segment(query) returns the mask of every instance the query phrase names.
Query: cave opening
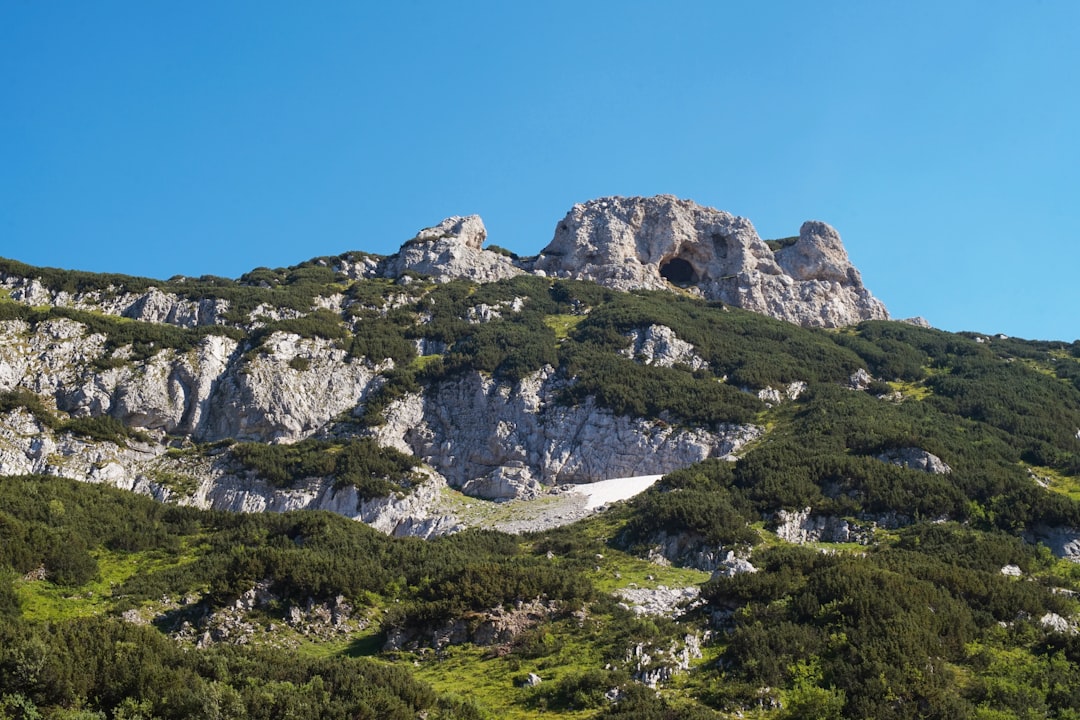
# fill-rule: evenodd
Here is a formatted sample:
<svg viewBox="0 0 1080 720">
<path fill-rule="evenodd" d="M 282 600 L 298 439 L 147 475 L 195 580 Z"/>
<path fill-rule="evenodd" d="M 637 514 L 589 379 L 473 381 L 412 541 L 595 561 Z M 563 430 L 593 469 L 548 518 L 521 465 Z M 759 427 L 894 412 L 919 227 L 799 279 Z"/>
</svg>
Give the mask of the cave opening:
<svg viewBox="0 0 1080 720">
<path fill-rule="evenodd" d="M 679 286 L 685 286 L 695 284 L 698 280 L 697 276 L 691 263 L 682 258 L 676 257 L 660 265 L 660 275 L 667 280 L 672 283 Z"/>
</svg>

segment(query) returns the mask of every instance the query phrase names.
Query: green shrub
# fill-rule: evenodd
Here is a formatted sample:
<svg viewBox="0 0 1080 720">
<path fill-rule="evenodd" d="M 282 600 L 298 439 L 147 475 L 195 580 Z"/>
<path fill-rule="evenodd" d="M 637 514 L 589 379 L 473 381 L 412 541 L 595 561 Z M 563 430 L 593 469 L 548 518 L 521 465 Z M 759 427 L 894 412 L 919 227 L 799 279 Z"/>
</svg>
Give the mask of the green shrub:
<svg viewBox="0 0 1080 720">
<path fill-rule="evenodd" d="M 232 456 L 247 468 L 254 471 L 273 485 L 286 488 L 307 477 L 334 477 L 337 486 L 350 485 L 356 487 L 363 498 L 381 497 L 398 492 L 412 484 L 412 472 L 419 464 L 417 459 L 390 448 L 380 446 L 370 439 L 363 438 L 341 443 L 309 439 L 290 445 L 271 445 L 259 443 L 240 443 L 231 448 Z"/>
</svg>

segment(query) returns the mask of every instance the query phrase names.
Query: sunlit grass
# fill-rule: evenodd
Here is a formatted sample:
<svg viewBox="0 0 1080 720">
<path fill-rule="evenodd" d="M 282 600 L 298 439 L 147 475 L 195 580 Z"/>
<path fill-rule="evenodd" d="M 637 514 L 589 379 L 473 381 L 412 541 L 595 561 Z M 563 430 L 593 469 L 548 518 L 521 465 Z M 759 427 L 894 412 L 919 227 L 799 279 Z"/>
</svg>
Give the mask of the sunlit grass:
<svg viewBox="0 0 1080 720">
<path fill-rule="evenodd" d="M 417 370 L 422 370 L 437 361 L 442 359 L 443 356 L 438 354 L 434 354 L 430 355 L 417 356 L 410 365 Z"/>
<path fill-rule="evenodd" d="M 197 557 L 194 543 L 189 543 L 188 548 L 176 555 L 163 551 L 153 551 L 129 553 L 104 550 L 97 550 L 91 553 L 98 563 L 98 579 L 76 588 L 60 586 L 46 580 L 19 580 L 16 585 L 24 618 L 31 620 L 62 620 L 103 614 L 112 609 L 115 599 L 112 594 L 113 588 L 133 576 L 193 562 Z"/>
<path fill-rule="evenodd" d="M 1048 467 L 1021 464 L 1029 470 L 1034 482 L 1052 491 L 1066 496 L 1074 500 L 1080 500 L 1080 477 L 1066 475 Z"/>
<path fill-rule="evenodd" d="M 894 392 L 898 392 L 906 399 L 923 400 L 929 397 L 934 393 L 922 382 L 898 381 L 888 381 L 887 383 Z"/>
<path fill-rule="evenodd" d="M 544 323 L 555 333 L 557 341 L 567 338 L 572 330 L 585 319 L 585 315 L 554 314 L 556 315 L 548 315 L 544 317 Z"/>
</svg>

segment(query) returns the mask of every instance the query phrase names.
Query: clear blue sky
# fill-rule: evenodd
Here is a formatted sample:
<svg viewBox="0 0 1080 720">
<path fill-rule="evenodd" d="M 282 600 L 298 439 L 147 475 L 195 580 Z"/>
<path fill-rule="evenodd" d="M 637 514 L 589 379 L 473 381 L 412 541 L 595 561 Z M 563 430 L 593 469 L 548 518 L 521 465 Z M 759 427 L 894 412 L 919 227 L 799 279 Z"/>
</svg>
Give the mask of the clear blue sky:
<svg viewBox="0 0 1080 720">
<path fill-rule="evenodd" d="M 548 244 L 556 223 L 574 203 L 605 195 L 676 194 L 750 218 L 765 239 L 793 235 L 805 219 L 821 219 L 837 227 L 867 286 L 899 317 L 923 315 L 938 327 L 1072 341 L 1080 336 L 1080 238 L 1080 1 L 996 0 L 767 2 L 503 1 L 146 2 L 5 0 L 0 9 L 0 254 L 34 264 L 165 278 L 175 274 L 237 276 L 254 267 L 291 265 L 314 256 L 360 249 L 388 255 L 419 229 L 454 214 L 482 214 L 492 242 L 528 255 Z"/>
</svg>

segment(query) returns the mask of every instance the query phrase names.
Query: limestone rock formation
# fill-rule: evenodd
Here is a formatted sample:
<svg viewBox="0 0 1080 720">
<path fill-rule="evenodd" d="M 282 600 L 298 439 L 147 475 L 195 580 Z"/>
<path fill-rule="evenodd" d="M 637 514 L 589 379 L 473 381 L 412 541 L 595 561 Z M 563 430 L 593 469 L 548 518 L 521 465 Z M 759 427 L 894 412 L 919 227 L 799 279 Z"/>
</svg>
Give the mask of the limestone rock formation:
<svg viewBox="0 0 1080 720">
<path fill-rule="evenodd" d="M 225 454 L 214 457 L 177 457 L 168 453 L 165 446 L 154 441 L 119 444 L 52 432 L 22 409 L 0 416 L 0 475 L 43 474 L 108 485 L 147 495 L 159 501 L 234 512 L 284 512 L 303 509 L 330 511 L 364 522 L 387 534 L 426 537 L 458 531 L 462 526 L 456 519 L 439 511 L 439 496 L 445 480 L 429 472 L 408 495 L 363 499 L 353 486 L 336 486 L 333 478 L 310 478 L 292 488 L 277 488 L 232 465 Z"/>
<path fill-rule="evenodd" d="M 381 367 L 362 362 L 346 362 L 346 351 L 334 346 L 331 341 L 278 332 L 270 335 L 256 352 L 244 354 L 236 341 L 222 335 L 207 335 L 189 352 L 165 349 L 142 361 L 109 366 L 105 338 L 71 319 L 54 317 L 31 328 L 23 321 L 0 322 L 0 392 L 21 388 L 49 399 L 60 410 L 75 416 L 109 415 L 132 427 L 185 435 L 207 443 L 226 438 L 259 441 L 295 442 L 314 433 L 336 415 L 354 409 L 378 383 Z"/>
<path fill-rule="evenodd" d="M 196 432 L 198 439 L 210 441 L 226 438 L 245 440 L 293 442 L 311 435 L 337 414 L 351 410 L 364 399 L 376 380 L 378 369 L 359 362 L 346 362 L 347 352 L 322 339 L 309 339 L 286 333 L 275 333 L 265 341 L 261 352 L 243 363 L 242 367 L 221 377 L 218 381 L 213 405 L 206 421 Z"/>
<path fill-rule="evenodd" d="M 694 370 L 706 369 L 709 363 L 699 356 L 692 345 L 678 338 L 670 328 L 660 325 L 652 325 L 647 328 L 639 329 L 630 334 L 631 346 L 623 351 L 624 356 L 639 359 L 646 364 L 668 367 L 676 365 L 685 365 Z"/>
<path fill-rule="evenodd" d="M 901 448 L 888 451 L 877 456 L 878 460 L 891 463 L 899 466 L 934 474 L 951 474 L 951 468 L 939 457 L 920 448 Z"/>
<path fill-rule="evenodd" d="M 551 368 L 512 384 L 490 379 L 477 372 L 467 373 L 458 380 L 441 384 L 434 392 L 406 399 L 390 407 L 387 424 L 378 430 L 379 443 L 416 454 L 446 477 L 450 485 L 471 495 L 491 499 L 506 499 L 535 495 L 544 486 L 664 473 L 712 457 L 726 457 L 762 432 L 754 426 L 727 426 L 712 428 L 679 428 L 615 414 L 588 401 L 572 408 L 554 402 L 561 382 Z"/>
<path fill-rule="evenodd" d="M 490 282 L 523 274 L 523 270 L 515 266 L 510 258 L 495 252 L 483 250 L 482 246 L 487 234 L 481 218 L 476 214 L 465 217 L 455 216 L 444 220 L 435 226 L 421 230 L 414 238 L 405 243 L 397 254 L 386 260 L 384 274 L 389 277 L 401 277 L 409 271 L 430 276 L 438 282 L 446 282 L 453 279 L 464 279 L 480 282 Z"/>
<path fill-rule="evenodd" d="M 851 264 L 837 232 L 823 222 L 804 222 L 798 237 L 775 250 L 760 239 L 749 220 L 671 196 L 663 195 L 649 198 L 607 197 L 576 205 L 557 226 L 553 240 L 536 259 L 532 269 L 553 276 L 591 280 L 619 290 L 666 289 L 673 285 L 695 290 L 705 297 L 807 326 L 837 327 L 889 316 L 884 306 L 863 286 L 858 272 Z"/>
<path fill-rule="evenodd" d="M 229 310 L 229 302 L 219 298 L 189 299 L 151 287 L 143 292 L 128 292 L 121 288 L 111 287 L 105 290 L 93 290 L 72 293 L 65 290 L 54 290 L 47 287 L 38 279 L 0 272 L 0 286 L 10 291 L 10 299 L 32 306 L 46 306 L 69 307 L 150 322 L 158 322 L 187 327 L 220 324 L 222 315 Z"/>
</svg>

